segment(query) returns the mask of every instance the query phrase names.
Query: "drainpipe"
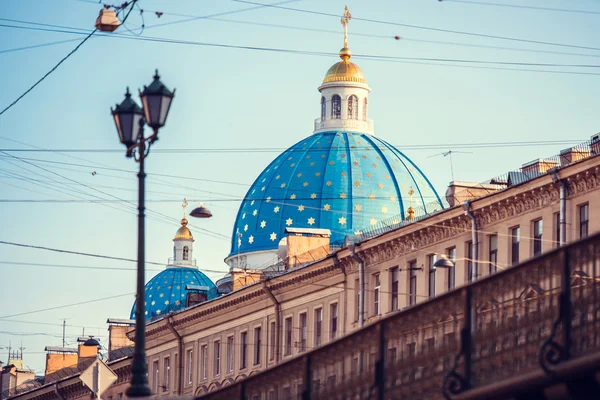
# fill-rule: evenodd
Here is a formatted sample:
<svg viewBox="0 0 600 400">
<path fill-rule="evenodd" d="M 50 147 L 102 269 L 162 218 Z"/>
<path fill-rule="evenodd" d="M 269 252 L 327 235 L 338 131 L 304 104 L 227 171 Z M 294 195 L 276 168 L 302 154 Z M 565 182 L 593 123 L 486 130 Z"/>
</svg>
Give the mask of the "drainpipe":
<svg viewBox="0 0 600 400">
<path fill-rule="evenodd" d="M 471 280 L 476 280 L 478 276 L 478 269 L 479 247 L 479 240 L 478 229 L 476 219 L 472 212 L 471 207 L 471 201 L 467 200 L 464 205 L 465 213 L 471 221 L 472 225 L 471 229 L 473 249 L 472 254 L 473 262 L 472 260 L 473 270 L 474 275 Z"/>
<path fill-rule="evenodd" d="M 274 305 L 275 323 L 275 364 L 279 364 L 281 357 L 281 342 L 281 304 L 273 294 L 267 284 L 267 280 L 263 282 L 265 291 L 272 301 Z"/>
<path fill-rule="evenodd" d="M 167 326 L 175 336 L 178 342 L 178 353 L 179 353 L 177 369 L 177 395 L 181 396 L 183 389 L 183 365 L 184 361 L 183 346 L 183 338 L 176 330 L 173 325 L 172 316 L 167 319 Z"/>
<path fill-rule="evenodd" d="M 553 184 L 559 184 L 559 198 L 560 196 L 559 215 L 560 238 L 558 238 L 561 246 L 566 244 L 566 189 L 567 185 L 566 180 L 559 178 L 557 170 L 553 168 L 552 173 Z"/>
<path fill-rule="evenodd" d="M 341 332 L 343 337 L 346 333 L 347 315 L 347 276 L 347 272 L 345 267 L 343 263 L 341 263 L 338 257 L 339 253 L 340 252 L 336 252 L 333 260 L 336 267 L 340 268 L 344 275 L 343 290 L 342 297 L 343 295 L 343 319 Z M 338 308 L 338 318 L 341 312 L 341 308 Z"/>
<path fill-rule="evenodd" d="M 363 328 L 364 324 L 365 295 L 365 265 L 364 261 L 355 251 L 356 244 L 352 243 L 347 246 L 351 252 L 352 257 L 359 263 L 359 294 L 358 317 L 358 322 L 359 328 Z"/>
<path fill-rule="evenodd" d="M 58 389 L 58 385 L 56 382 L 53 386 L 54 392 L 57 397 L 61 400 L 65 400 L 65 399 L 60 393 Z"/>
</svg>

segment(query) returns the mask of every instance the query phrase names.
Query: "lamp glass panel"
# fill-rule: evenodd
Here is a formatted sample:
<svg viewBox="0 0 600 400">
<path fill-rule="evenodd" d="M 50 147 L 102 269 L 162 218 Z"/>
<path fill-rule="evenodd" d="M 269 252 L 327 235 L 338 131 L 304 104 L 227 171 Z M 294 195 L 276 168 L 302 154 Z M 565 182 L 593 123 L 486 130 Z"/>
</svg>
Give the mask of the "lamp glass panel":
<svg viewBox="0 0 600 400">
<path fill-rule="evenodd" d="M 162 127 L 166 122 L 166 121 L 172 100 L 172 97 L 166 96 L 162 96 L 162 103 L 160 113 L 160 118 L 159 122 Z"/>
<path fill-rule="evenodd" d="M 149 127 L 150 126 L 153 128 L 159 128 L 163 125 L 160 124 L 161 106 L 161 95 L 157 94 L 144 95 L 142 99 L 144 106 L 144 110 Z"/>
<path fill-rule="evenodd" d="M 129 146 L 133 143 L 133 128 L 134 114 L 126 113 L 119 113 L 115 115 L 115 120 L 117 123 L 117 127 L 119 131 L 120 138 L 122 143 Z"/>
</svg>

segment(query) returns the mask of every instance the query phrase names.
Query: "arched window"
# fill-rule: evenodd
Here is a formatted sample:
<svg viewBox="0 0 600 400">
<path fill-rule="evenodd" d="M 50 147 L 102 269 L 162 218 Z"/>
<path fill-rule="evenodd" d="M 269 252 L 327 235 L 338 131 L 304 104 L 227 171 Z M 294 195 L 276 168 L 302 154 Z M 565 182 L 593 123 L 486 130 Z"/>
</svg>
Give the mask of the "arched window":
<svg viewBox="0 0 600 400">
<path fill-rule="evenodd" d="M 358 100 L 357 96 L 353 95 L 351 95 L 348 99 L 348 119 L 358 119 Z"/>
<path fill-rule="evenodd" d="M 173 260 L 176 260 L 176 248 L 174 245 L 173 252 L 174 250 L 173 256 Z"/>
<path fill-rule="evenodd" d="M 363 120 L 367 120 L 368 102 L 368 100 L 365 96 L 364 100 L 363 111 Z"/>
<path fill-rule="evenodd" d="M 325 97 L 322 97 L 321 100 L 321 119 L 322 121 L 325 120 L 326 116 L 326 101 Z"/>
<path fill-rule="evenodd" d="M 332 101 L 331 118 L 334 119 L 341 119 L 341 97 L 338 95 L 333 95 L 332 97 Z"/>
<path fill-rule="evenodd" d="M 183 260 L 189 260 L 189 248 L 186 246 L 184 246 L 183 249 Z"/>
</svg>

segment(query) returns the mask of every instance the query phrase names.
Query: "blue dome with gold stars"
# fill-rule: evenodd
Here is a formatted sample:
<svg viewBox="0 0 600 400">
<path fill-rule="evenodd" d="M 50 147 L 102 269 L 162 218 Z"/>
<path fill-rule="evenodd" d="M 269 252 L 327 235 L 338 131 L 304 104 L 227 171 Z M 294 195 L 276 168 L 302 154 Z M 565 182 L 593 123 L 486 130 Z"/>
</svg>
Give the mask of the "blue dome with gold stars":
<svg viewBox="0 0 600 400">
<path fill-rule="evenodd" d="M 145 286 L 145 316 L 147 320 L 160 317 L 171 312 L 176 311 L 185 307 L 187 294 L 186 285 L 200 286 L 204 286 L 208 288 L 207 297 L 208 300 L 218 297 L 217 289 L 213 282 L 203 273 L 199 270 L 193 267 L 183 267 L 169 266 L 151 279 Z M 135 310 L 136 304 L 134 303 L 131 312 L 130 319 L 135 319 Z"/>
<path fill-rule="evenodd" d="M 442 202 L 429 180 L 411 160 L 392 145 L 370 134 L 338 130 L 315 133 L 286 150 L 265 168 L 250 188 L 241 205 L 233 229 L 231 255 L 264 250 L 276 250 L 280 240 L 285 236 L 285 227 L 330 229 L 332 243 L 342 243 L 345 236 L 360 233 L 372 228 L 381 221 L 391 221 L 395 224 L 413 216 L 416 208 L 420 214 L 428 214 L 443 209 Z"/>
</svg>

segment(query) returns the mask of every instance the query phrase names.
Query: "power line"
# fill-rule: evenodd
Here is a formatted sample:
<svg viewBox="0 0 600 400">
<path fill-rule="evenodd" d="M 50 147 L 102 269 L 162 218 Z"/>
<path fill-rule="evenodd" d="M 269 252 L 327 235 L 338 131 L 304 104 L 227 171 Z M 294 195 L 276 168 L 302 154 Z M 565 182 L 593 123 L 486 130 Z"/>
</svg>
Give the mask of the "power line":
<svg viewBox="0 0 600 400">
<path fill-rule="evenodd" d="M 0 116 L 10 109 L 29 93 L 51 74 L 65 61 L 79 49 L 98 29 L 95 29 L 87 35 L 75 48 L 64 57 L 49 71 L 38 80 L 34 84 L 0 112 Z M 131 7 L 123 19 L 124 24 L 133 9 L 133 7 L 138 0 L 131 0 L 131 2 L 123 6 L 124 8 L 131 4 Z"/>
<path fill-rule="evenodd" d="M 353 20 L 387 25 L 398 26 L 431 31 L 457 34 L 478 37 L 520 42 L 546 45 L 564 47 L 592 50 L 600 50 L 600 48 L 560 43 L 549 42 L 502 36 L 483 34 L 472 32 L 454 30 L 400 23 L 396 22 L 372 19 L 356 17 L 353 16 Z M 232 0 L 232 1 L 246 4 L 261 5 L 267 7 L 303 13 L 341 18 L 341 15 L 332 13 L 321 12 L 312 10 L 299 9 L 277 5 L 271 5 L 245 0 Z"/>
<path fill-rule="evenodd" d="M 528 9 L 546 11 L 564 12 L 571 13 L 577 13 L 595 15 L 600 14 L 600 12 L 594 11 L 583 10 L 567 9 L 558 8 L 542 7 L 522 5 L 512 4 L 506 4 L 485 2 L 465 0 L 438 0 L 441 2 L 458 3 L 489 6 L 513 8 Z"/>
<path fill-rule="evenodd" d="M 600 73 L 569 71 L 561 71 L 534 69 L 477 66 L 480 65 L 489 65 L 556 68 L 560 67 L 579 68 L 600 68 L 600 65 L 580 64 L 536 63 L 517 62 L 476 60 L 426 57 L 408 57 L 355 54 L 354 58 L 383 62 L 389 62 L 426 65 L 463 67 L 472 68 L 529 72 L 552 73 L 578 75 L 600 75 Z M 338 53 L 300 50 L 255 46 L 232 45 L 219 43 L 214 43 L 172 39 L 156 37 L 142 36 L 132 36 L 113 34 L 110 37 L 133 40 L 138 40 L 161 43 L 211 47 L 280 53 L 316 56 L 337 57 Z M 56 32 L 80 34 L 80 32 L 75 32 L 1 24 L 0 27 L 6 27 Z M 452 64 L 442 64 L 444 63 L 454 63 Z"/>
</svg>

